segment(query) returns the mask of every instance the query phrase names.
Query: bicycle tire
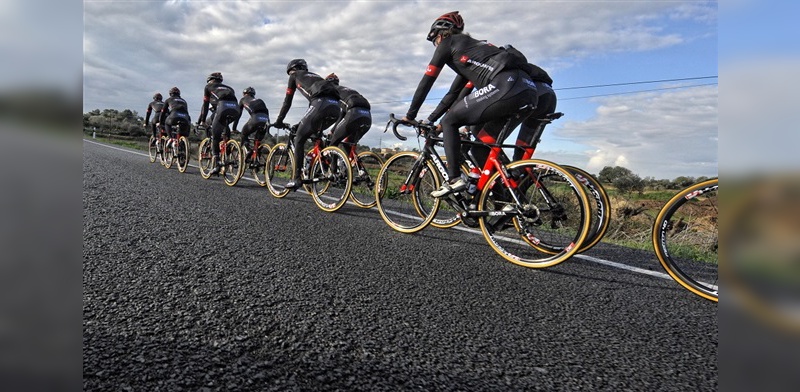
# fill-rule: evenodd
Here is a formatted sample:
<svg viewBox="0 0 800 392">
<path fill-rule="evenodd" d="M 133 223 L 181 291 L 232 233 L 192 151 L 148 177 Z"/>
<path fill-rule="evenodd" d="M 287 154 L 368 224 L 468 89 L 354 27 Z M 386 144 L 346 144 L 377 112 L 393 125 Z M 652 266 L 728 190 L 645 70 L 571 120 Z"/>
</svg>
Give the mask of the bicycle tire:
<svg viewBox="0 0 800 392">
<path fill-rule="evenodd" d="M 267 185 L 266 170 L 266 160 L 269 153 L 271 149 L 269 145 L 261 144 L 256 152 L 255 160 L 251 161 L 246 165 L 251 172 L 256 183 L 262 187 Z"/>
<path fill-rule="evenodd" d="M 356 206 L 367 209 L 374 207 L 377 203 L 374 190 L 376 181 L 384 161 L 378 154 L 370 151 L 363 151 L 357 155 L 353 175 L 353 185 L 351 191 L 350 198 Z"/>
<path fill-rule="evenodd" d="M 198 165 L 200 172 L 202 178 L 207 179 L 210 177 L 210 173 L 213 168 L 214 163 L 213 160 L 213 152 L 211 143 L 213 139 L 209 138 L 204 138 L 200 143 L 198 147 Z"/>
<path fill-rule="evenodd" d="M 164 136 L 160 136 L 159 141 L 159 145 L 161 152 L 159 155 L 160 157 L 160 164 L 163 166 L 167 167 L 166 156 L 165 158 L 166 144 L 167 138 Z"/>
<path fill-rule="evenodd" d="M 605 189 L 594 176 L 580 168 L 568 165 L 560 165 L 574 175 L 584 188 L 589 199 L 589 203 L 591 211 L 591 215 L 590 232 L 580 249 L 579 248 L 578 253 L 586 252 L 602 240 L 606 233 L 610 223 L 610 210 L 611 206 L 609 197 Z"/>
<path fill-rule="evenodd" d="M 284 186 L 291 180 L 295 165 L 294 158 L 286 143 L 278 143 L 271 149 L 266 161 L 265 174 L 267 181 L 266 185 L 269 192 L 273 197 L 282 198 L 289 194 L 290 190 Z"/>
<path fill-rule="evenodd" d="M 180 173 L 184 173 L 189 165 L 190 155 L 190 145 L 189 140 L 185 136 L 181 136 L 178 140 L 178 142 L 176 150 L 178 169 Z"/>
<path fill-rule="evenodd" d="M 226 142 L 225 151 L 223 158 L 223 167 L 221 171 L 226 185 L 231 186 L 235 186 L 242 177 L 244 168 L 244 159 L 242 153 L 241 146 L 237 140 L 230 139 Z"/>
<path fill-rule="evenodd" d="M 693 185 L 682 190 L 673 196 L 659 211 L 653 226 L 652 241 L 656 255 L 661 265 L 675 281 L 694 294 L 718 303 L 718 207 L 717 203 L 718 187 L 718 178 L 713 178 Z"/>
<path fill-rule="evenodd" d="M 156 140 L 157 140 L 154 136 L 150 136 L 149 140 L 148 141 L 148 150 L 149 162 L 154 163 L 158 157 L 158 154 Z"/>
<path fill-rule="evenodd" d="M 335 212 L 345 205 L 351 193 L 352 183 L 352 169 L 347 155 L 341 148 L 334 146 L 330 146 L 321 150 L 320 153 L 313 162 L 310 171 L 310 178 L 314 181 L 309 184 L 310 193 L 316 205 L 322 210 L 326 212 Z"/>
<path fill-rule="evenodd" d="M 165 144 L 164 149 L 164 165 L 167 169 L 171 168 L 176 159 L 175 148 L 173 142 L 172 144 L 173 139 L 168 139 Z"/>
<path fill-rule="evenodd" d="M 490 247 L 506 260 L 518 265 L 531 268 L 544 268 L 554 266 L 572 257 L 580 248 L 590 229 L 590 209 L 585 191 L 576 178 L 565 169 L 551 162 L 533 159 L 513 162 L 507 166 L 508 172 L 527 173 L 519 182 L 519 186 L 515 191 L 522 205 L 520 206 L 511 198 L 508 189 L 499 178 L 500 172 L 492 174 L 481 194 L 478 203 L 478 211 L 499 211 L 509 207 L 525 214 L 511 218 L 490 216 L 478 218 L 483 235 Z M 554 208 L 552 202 L 545 200 L 544 193 L 557 202 Z M 527 185 L 522 181 L 526 178 L 533 178 L 534 182 Z M 555 252 L 542 251 L 542 244 L 548 249 L 555 249 Z"/>
<path fill-rule="evenodd" d="M 435 168 L 431 162 L 423 162 L 418 166 L 417 161 L 420 153 L 412 152 L 401 152 L 390 157 L 381 168 L 375 188 L 376 205 L 382 218 L 392 229 L 404 233 L 413 233 L 424 229 L 434 218 L 439 207 L 440 199 L 431 197 L 430 192 L 439 188 L 440 180 Z M 419 209 L 419 204 L 429 207 L 423 211 Z M 410 177 L 411 183 L 405 184 Z M 411 177 L 411 170 L 415 171 Z"/>
</svg>

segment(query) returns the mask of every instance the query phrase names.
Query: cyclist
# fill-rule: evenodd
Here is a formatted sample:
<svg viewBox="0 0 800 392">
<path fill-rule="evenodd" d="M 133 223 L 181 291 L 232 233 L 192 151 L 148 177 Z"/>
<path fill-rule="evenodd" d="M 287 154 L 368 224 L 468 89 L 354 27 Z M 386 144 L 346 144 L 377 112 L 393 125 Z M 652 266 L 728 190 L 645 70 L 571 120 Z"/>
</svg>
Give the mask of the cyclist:
<svg viewBox="0 0 800 392">
<path fill-rule="evenodd" d="M 241 114 L 233 88 L 227 85 L 222 83 L 223 77 L 220 72 L 213 72 L 207 78 L 207 83 L 204 89 L 203 104 L 197 125 L 205 124 L 209 108 L 214 113 L 211 117 L 212 151 L 214 167 L 209 174 L 217 174 L 221 171 L 222 163 L 220 159 L 220 149 L 219 144 L 222 139 L 222 133 L 226 130 L 226 137 L 230 137 L 230 131 L 227 127 L 229 123 L 237 119 Z"/>
<path fill-rule="evenodd" d="M 293 59 L 288 63 L 286 72 L 289 76 L 285 99 L 276 121 L 273 125 L 278 128 L 288 128 L 287 124 L 283 123 L 284 118 L 291 107 L 295 91 L 299 90 L 309 101 L 309 107 L 304 116 L 299 122 L 294 141 L 295 149 L 294 153 L 295 169 L 292 174 L 292 178 L 284 187 L 295 191 L 300 185 L 300 175 L 305 143 L 313 133 L 322 131 L 334 123 L 340 111 L 338 104 L 339 100 L 339 95 L 333 83 L 314 73 L 308 71 L 307 62 L 303 59 Z"/>
<path fill-rule="evenodd" d="M 476 90 L 464 99 L 453 104 L 443 118 L 441 122 L 450 180 L 430 194 L 434 197 L 440 197 L 466 188 L 467 182 L 460 174 L 461 157 L 460 153 L 461 141 L 458 130 L 459 126 L 486 123 L 503 125 L 509 117 L 518 114 L 529 114 L 536 107 L 537 95 L 535 85 L 528 74 L 521 69 L 522 65 L 517 57 L 498 47 L 463 34 L 464 22 L 457 10 L 440 16 L 433 22 L 427 37 L 436 48 L 431 61 L 417 88 L 408 111 L 402 120 L 414 122 L 420 108 L 444 65 L 450 66 L 457 74 L 448 93 L 453 100 L 469 80 L 475 84 Z M 522 122 L 525 116 L 521 116 L 515 120 Z"/>
<path fill-rule="evenodd" d="M 360 94 L 355 90 L 346 87 L 339 84 L 339 78 L 334 72 L 326 76 L 326 80 L 331 81 L 337 88 L 340 98 L 340 107 L 341 111 L 334 127 L 331 140 L 331 145 L 337 146 L 346 138 L 349 143 L 356 144 L 366 133 L 372 126 L 371 108 L 369 102 Z"/>
<path fill-rule="evenodd" d="M 191 120 L 188 110 L 188 103 L 181 97 L 181 93 L 179 87 L 172 87 L 169 91 L 170 97 L 165 101 L 159 117 L 159 121 L 165 128 L 166 132 L 171 136 L 176 129 L 178 136 L 189 136 L 189 131 Z"/>
<path fill-rule="evenodd" d="M 243 92 L 243 96 L 239 102 L 239 110 L 241 113 L 243 108 L 249 113 L 250 117 L 247 123 L 243 126 L 241 138 L 243 148 L 250 150 L 249 141 L 249 135 L 255 132 L 255 139 L 261 141 L 268 132 L 269 124 L 269 112 L 267 107 L 263 100 L 259 98 L 255 98 L 256 92 L 253 87 L 247 87 Z M 238 116 L 233 123 L 233 132 L 236 132 L 238 124 L 240 118 Z M 250 156 L 246 154 L 246 160 L 250 161 Z"/>
<path fill-rule="evenodd" d="M 147 106 L 145 120 L 143 125 L 146 129 L 149 126 L 151 129 L 152 135 L 154 138 L 158 138 L 157 130 L 158 116 L 162 109 L 164 105 L 162 94 L 157 92 L 153 97 L 153 101 Z M 151 112 L 153 115 L 152 123 L 150 120 Z"/>
</svg>

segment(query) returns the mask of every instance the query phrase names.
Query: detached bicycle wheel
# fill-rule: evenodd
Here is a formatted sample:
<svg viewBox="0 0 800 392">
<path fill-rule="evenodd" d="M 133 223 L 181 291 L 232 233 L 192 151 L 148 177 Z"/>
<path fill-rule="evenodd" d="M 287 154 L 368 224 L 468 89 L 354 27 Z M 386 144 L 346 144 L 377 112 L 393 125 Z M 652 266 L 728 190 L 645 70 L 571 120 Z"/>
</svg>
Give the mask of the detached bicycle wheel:
<svg viewBox="0 0 800 392">
<path fill-rule="evenodd" d="M 181 136 L 178 140 L 176 148 L 176 157 L 177 161 L 178 169 L 180 173 L 184 173 L 188 166 L 190 158 L 189 148 L 189 140 L 185 136 Z"/>
<path fill-rule="evenodd" d="M 560 165 L 565 169 L 575 176 L 579 183 L 583 186 L 589 200 L 589 204 L 591 211 L 590 231 L 584 243 L 578 251 L 579 254 L 587 251 L 600 242 L 606 233 L 610 222 L 610 200 L 607 193 L 601 184 L 589 173 L 577 167 L 566 165 Z"/>
<path fill-rule="evenodd" d="M 291 191 L 284 186 L 291 180 L 295 164 L 293 155 L 285 143 L 279 143 L 272 148 L 266 159 L 265 175 L 267 180 L 266 186 L 271 195 L 277 198 L 283 198 Z"/>
<path fill-rule="evenodd" d="M 383 163 L 383 159 L 376 153 L 369 151 L 365 151 L 358 154 L 355 166 L 353 169 L 353 185 L 351 191 L 350 198 L 358 207 L 365 208 L 371 208 L 376 205 L 375 192 L 374 190 L 376 181 Z"/>
<path fill-rule="evenodd" d="M 223 160 L 223 166 L 221 173 L 227 186 L 235 186 L 243 175 L 244 165 L 244 159 L 240 143 L 232 139 L 227 141 L 226 146 L 225 153 L 222 158 Z"/>
<path fill-rule="evenodd" d="M 207 179 L 210 177 L 210 173 L 213 168 L 213 157 L 212 142 L 211 138 L 204 138 L 200 143 L 198 149 L 198 158 L 199 164 L 198 164 L 202 178 Z"/>
<path fill-rule="evenodd" d="M 375 189 L 376 205 L 384 221 L 394 230 L 405 233 L 413 233 L 424 229 L 434 218 L 439 208 L 440 199 L 430 196 L 430 192 L 439 188 L 440 181 L 435 168 L 431 162 L 417 162 L 420 154 L 413 152 L 401 152 L 393 156 L 386 161 L 380 171 Z"/>
<path fill-rule="evenodd" d="M 652 239 L 655 252 L 662 266 L 674 280 L 693 293 L 714 302 L 718 302 L 718 179 L 714 178 L 691 186 L 679 192 L 662 207 L 654 223 Z"/>
<path fill-rule="evenodd" d="M 270 146 L 265 144 L 260 145 L 256 154 L 255 158 L 245 164 L 252 174 L 257 184 L 261 186 L 266 186 L 267 184 L 266 170 L 265 170 L 267 158 L 270 152 Z"/>
<path fill-rule="evenodd" d="M 312 181 L 309 185 L 311 195 L 316 205 L 325 212 L 334 212 L 344 206 L 351 193 L 352 181 L 352 169 L 347 156 L 341 148 L 333 146 L 329 146 L 321 150 L 320 154 L 312 165 L 310 172 L 310 177 Z"/>
<path fill-rule="evenodd" d="M 155 162 L 158 156 L 157 147 L 157 140 L 155 137 L 151 136 L 150 137 L 148 141 L 148 154 L 150 162 L 153 163 Z"/>
<path fill-rule="evenodd" d="M 590 229 L 590 210 L 585 191 L 576 178 L 566 170 L 551 162 L 540 160 L 521 160 L 508 165 L 508 170 L 517 180 L 517 189 L 509 189 L 502 182 L 499 171 L 491 176 L 479 198 L 478 211 L 513 214 L 481 217 L 479 221 L 482 233 L 491 247 L 505 259 L 515 264 L 531 268 L 544 268 L 559 264 L 575 254 L 585 240 Z"/>
</svg>

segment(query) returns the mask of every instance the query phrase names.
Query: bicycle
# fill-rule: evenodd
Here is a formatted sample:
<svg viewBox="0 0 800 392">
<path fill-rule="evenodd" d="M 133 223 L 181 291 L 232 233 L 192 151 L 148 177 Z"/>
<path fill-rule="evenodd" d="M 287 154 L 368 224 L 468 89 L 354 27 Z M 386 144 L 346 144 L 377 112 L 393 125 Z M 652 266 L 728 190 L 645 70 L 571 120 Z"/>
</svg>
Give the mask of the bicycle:
<svg viewBox="0 0 800 392">
<path fill-rule="evenodd" d="M 591 213 L 590 231 L 585 241 L 578 251 L 578 253 L 586 252 L 602 240 L 607 231 L 610 221 L 610 199 L 605 189 L 595 177 L 580 168 L 568 165 L 559 165 L 574 175 L 589 197 Z M 462 221 L 457 211 L 451 208 L 443 212 L 441 207 L 431 225 L 438 228 L 449 228 L 457 225 Z M 540 140 L 544 127 L 540 127 L 537 133 L 532 136 L 533 143 L 530 147 L 513 146 L 513 148 L 523 150 L 520 160 L 531 159 Z M 462 152 L 463 162 L 462 171 L 465 175 L 475 170 L 477 166 L 469 152 L 469 148 L 464 148 Z M 555 112 L 538 121 L 548 124 L 562 117 L 563 113 Z M 462 132 L 462 141 L 466 144 L 474 144 L 472 133 Z"/>
<path fill-rule="evenodd" d="M 434 146 L 444 140 L 434 136 L 436 126 L 402 121 L 391 114 L 385 132 L 391 126 L 396 137 L 401 140 L 408 140 L 397 132 L 397 128 L 400 124 L 412 127 L 425 142 L 421 152 L 401 152 L 388 159 L 381 169 L 375 190 L 378 209 L 384 221 L 395 230 L 405 233 L 412 233 L 422 230 L 432 222 L 442 201 L 458 213 L 463 223 L 471 227 L 480 227 L 484 237 L 495 252 L 510 262 L 527 267 L 542 268 L 555 265 L 566 260 L 576 253 L 588 235 L 590 216 L 586 194 L 576 178 L 566 170 L 551 162 L 533 159 L 507 163 L 501 159 L 502 150 L 506 145 L 469 142 L 490 147 L 491 151 L 482 170 L 478 170 L 465 191 L 452 193 L 442 198 L 430 197 L 430 192 L 439 188 L 441 181 L 449 180 L 445 165 Z M 510 132 L 511 117 L 501 131 L 501 135 Z"/>
<path fill-rule="evenodd" d="M 340 147 L 326 146 L 325 136 L 320 133 L 311 136 L 313 147 L 306 153 L 301 173 L 301 182 L 304 188 L 311 196 L 317 206 L 325 212 L 334 212 L 340 209 L 346 202 L 350 195 L 353 181 L 352 169 L 348 162 L 348 156 Z M 296 165 L 294 154 L 295 148 L 303 148 L 294 145 L 294 138 L 297 131 L 297 124 L 288 128 L 287 143 L 277 143 L 268 154 L 265 175 L 267 179 L 267 187 L 271 195 L 277 198 L 282 198 L 289 194 L 291 190 L 285 186 L 292 178 Z"/>
<path fill-rule="evenodd" d="M 379 155 L 371 151 L 367 151 L 357 152 L 357 143 L 350 143 L 346 137 L 342 144 L 349 147 L 342 148 L 346 153 L 353 171 L 353 183 L 350 196 L 351 201 L 359 207 L 367 209 L 375 206 L 376 204 L 374 189 L 376 179 L 384 161 Z"/>
<path fill-rule="evenodd" d="M 187 137 L 178 135 L 174 130 L 164 144 L 163 151 L 163 158 L 164 166 L 169 169 L 173 163 L 177 163 L 177 167 L 180 173 L 184 173 L 188 166 L 190 158 L 189 155 L 189 147 L 190 145 Z"/>
<path fill-rule="evenodd" d="M 261 140 L 257 139 L 254 132 L 253 137 L 253 147 L 251 151 L 243 145 L 242 147 L 244 159 L 243 169 L 249 170 L 257 184 L 263 187 L 267 185 L 266 170 L 266 161 L 271 148 L 268 144 L 262 144 Z"/>
<path fill-rule="evenodd" d="M 240 144 L 235 140 L 229 137 L 230 131 L 223 132 L 223 137 L 219 144 L 220 148 L 220 158 L 222 161 L 222 167 L 220 173 L 223 177 L 225 183 L 229 186 L 235 186 L 243 174 L 243 157 Z M 205 179 L 210 178 L 214 163 L 213 158 L 212 139 L 210 134 L 210 130 L 206 127 L 198 126 L 198 132 L 203 129 L 207 135 L 200 143 L 198 149 L 198 157 L 200 172 L 201 176 Z"/>
<path fill-rule="evenodd" d="M 660 210 L 653 225 L 652 242 L 656 254 L 662 266 L 674 280 L 694 294 L 718 303 L 718 205 L 717 201 L 718 191 L 718 178 L 713 178 L 690 186 L 676 193 Z"/>
<path fill-rule="evenodd" d="M 150 136 L 148 142 L 148 153 L 150 162 L 153 163 L 158 159 L 160 164 L 164 165 L 163 154 L 163 149 L 166 139 L 166 134 L 163 128 L 159 127 L 159 136 Z"/>
</svg>

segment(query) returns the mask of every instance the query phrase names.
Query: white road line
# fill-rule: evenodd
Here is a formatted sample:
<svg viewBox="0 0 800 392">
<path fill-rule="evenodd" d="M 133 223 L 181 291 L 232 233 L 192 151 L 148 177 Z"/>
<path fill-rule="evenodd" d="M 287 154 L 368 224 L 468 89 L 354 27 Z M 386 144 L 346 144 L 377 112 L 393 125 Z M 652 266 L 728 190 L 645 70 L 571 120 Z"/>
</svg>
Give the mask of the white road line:
<svg viewBox="0 0 800 392">
<path fill-rule="evenodd" d="M 607 260 L 581 254 L 578 254 L 573 256 L 573 257 L 600 264 L 628 271 L 665 279 L 672 280 L 671 276 L 665 273 L 645 269 Z M 143 156 L 148 157 L 149 155 L 141 152 L 113 146 L 85 139 L 83 141 L 90 143 L 116 150 Z M 455 229 L 477 235 L 482 235 L 481 231 L 461 226 L 456 226 L 450 229 Z M 250 181 L 255 182 L 254 179 L 242 176 L 242 178 Z M 197 168 L 198 166 L 190 164 L 190 166 Z"/>
</svg>

